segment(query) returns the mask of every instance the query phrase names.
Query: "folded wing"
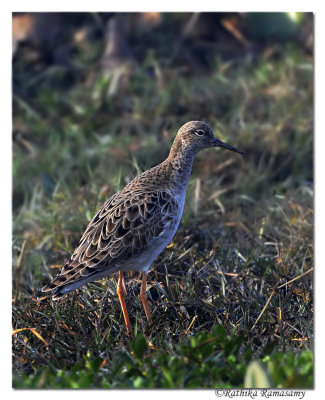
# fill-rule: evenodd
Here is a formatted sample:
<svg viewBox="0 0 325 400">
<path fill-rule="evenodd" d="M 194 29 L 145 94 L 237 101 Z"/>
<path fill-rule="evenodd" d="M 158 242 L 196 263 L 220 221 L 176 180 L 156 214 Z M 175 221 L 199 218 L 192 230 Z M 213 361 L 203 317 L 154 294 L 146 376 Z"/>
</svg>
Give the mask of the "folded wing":
<svg viewBox="0 0 325 400">
<path fill-rule="evenodd" d="M 104 271 L 106 275 L 116 271 L 116 266 L 139 254 L 139 252 L 144 251 L 150 246 L 151 241 L 164 233 L 164 229 L 177 219 L 177 205 L 171 194 L 165 191 L 134 192 L 130 193 L 120 192 L 110 198 L 95 215 L 90 222 L 83 235 L 69 262 L 64 265 L 61 271 L 47 286 L 43 287 L 42 291 L 52 291 L 58 297 L 70 290 L 61 290 L 65 287 L 71 286 L 71 290 L 91 280 L 95 280 L 98 275 L 102 276 Z"/>
</svg>

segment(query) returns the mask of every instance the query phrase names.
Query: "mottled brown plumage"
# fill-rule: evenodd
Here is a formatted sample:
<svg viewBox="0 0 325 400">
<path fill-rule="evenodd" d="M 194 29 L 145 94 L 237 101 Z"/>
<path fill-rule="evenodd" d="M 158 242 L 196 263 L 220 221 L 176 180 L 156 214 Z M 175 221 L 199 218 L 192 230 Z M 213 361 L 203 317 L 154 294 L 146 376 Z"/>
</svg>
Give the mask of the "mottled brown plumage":
<svg viewBox="0 0 325 400">
<path fill-rule="evenodd" d="M 45 292 L 52 291 L 55 299 L 61 297 L 68 292 L 89 282 L 118 271 L 126 272 L 131 270 L 142 271 L 145 275 L 153 261 L 171 241 L 179 224 L 183 210 L 187 185 L 190 176 L 195 155 L 201 150 L 208 147 L 221 147 L 241 153 L 241 151 L 218 140 L 213 134 L 212 130 L 206 123 L 199 121 L 191 121 L 181 127 L 175 139 L 168 157 L 164 162 L 138 176 L 123 189 L 106 201 L 90 222 L 83 235 L 69 262 L 64 265 L 60 273 L 47 285 L 41 290 Z M 122 282 L 123 278 L 120 273 L 119 288 L 122 294 Z M 145 299 L 143 301 L 147 317 L 149 313 Z M 143 284 L 142 297 L 145 297 L 145 278 Z M 128 316 L 124 314 L 128 328 Z M 126 313 L 125 307 L 122 303 L 123 312 Z"/>
<path fill-rule="evenodd" d="M 65 294 L 70 284 L 81 283 L 70 290 L 82 285 L 87 278 L 96 279 L 104 270 L 106 275 L 113 273 L 120 269 L 124 271 L 132 270 L 132 263 L 127 263 L 130 258 L 138 256 L 140 252 L 146 250 L 152 238 L 163 236 L 166 224 L 174 224 L 177 205 L 172 197 L 168 192 L 155 190 L 146 190 L 135 192 L 128 185 L 124 190 L 111 197 L 93 217 L 83 235 L 69 262 L 65 264 L 58 276 L 41 290 L 46 291 L 53 290 L 55 299 Z"/>
</svg>

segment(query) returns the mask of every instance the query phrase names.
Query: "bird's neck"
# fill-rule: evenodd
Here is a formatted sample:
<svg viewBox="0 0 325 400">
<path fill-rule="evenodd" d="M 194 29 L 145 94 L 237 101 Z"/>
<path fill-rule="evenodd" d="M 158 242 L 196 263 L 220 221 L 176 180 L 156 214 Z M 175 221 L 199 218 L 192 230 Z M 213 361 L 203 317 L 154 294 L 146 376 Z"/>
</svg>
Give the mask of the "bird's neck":
<svg viewBox="0 0 325 400">
<path fill-rule="evenodd" d="M 175 190 L 182 190 L 186 187 L 190 177 L 195 154 L 192 149 L 182 148 L 182 149 L 177 146 L 173 146 L 168 157 L 165 161 L 166 166 L 168 170 L 169 178 Z"/>
</svg>

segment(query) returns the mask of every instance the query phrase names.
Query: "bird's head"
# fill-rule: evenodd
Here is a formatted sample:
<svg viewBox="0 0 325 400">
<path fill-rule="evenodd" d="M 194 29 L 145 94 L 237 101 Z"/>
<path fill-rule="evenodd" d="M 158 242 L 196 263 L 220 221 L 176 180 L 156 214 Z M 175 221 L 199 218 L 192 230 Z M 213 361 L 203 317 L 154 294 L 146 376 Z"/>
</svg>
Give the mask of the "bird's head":
<svg viewBox="0 0 325 400">
<path fill-rule="evenodd" d="M 191 149 L 195 154 L 202 150 L 206 148 L 213 147 L 219 147 L 224 148 L 244 155 L 244 152 L 234 147 L 223 142 L 216 137 L 208 124 L 202 121 L 190 121 L 183 125 L 179 130 L 176 137 L 174 142 L 178 149 L 178 151 L 182 151 L 184 149 Z"/>
</svg>

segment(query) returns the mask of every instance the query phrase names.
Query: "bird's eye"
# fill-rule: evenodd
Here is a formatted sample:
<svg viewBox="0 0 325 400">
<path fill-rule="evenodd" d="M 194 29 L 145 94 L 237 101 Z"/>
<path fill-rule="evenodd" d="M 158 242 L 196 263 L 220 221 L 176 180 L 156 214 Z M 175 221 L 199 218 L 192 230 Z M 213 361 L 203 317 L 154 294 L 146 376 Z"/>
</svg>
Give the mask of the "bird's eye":
<svg viewBox="0 0 325 400">
<path fill-rule="evenodd" d="M 206 133 L 204 132 L 206 131 L 199 129 L 195 131 L 195 134 L 198 136 L 202 136 Z"/>
</svg>

